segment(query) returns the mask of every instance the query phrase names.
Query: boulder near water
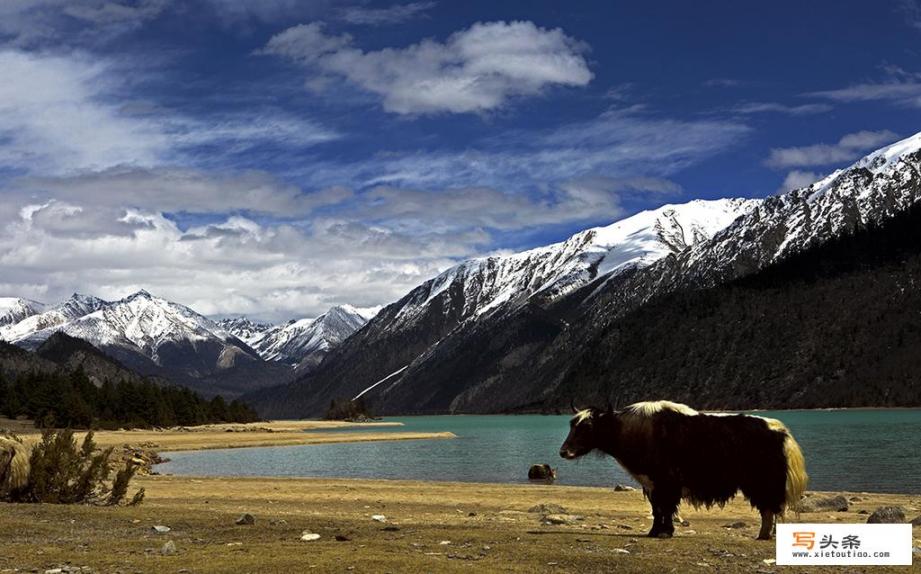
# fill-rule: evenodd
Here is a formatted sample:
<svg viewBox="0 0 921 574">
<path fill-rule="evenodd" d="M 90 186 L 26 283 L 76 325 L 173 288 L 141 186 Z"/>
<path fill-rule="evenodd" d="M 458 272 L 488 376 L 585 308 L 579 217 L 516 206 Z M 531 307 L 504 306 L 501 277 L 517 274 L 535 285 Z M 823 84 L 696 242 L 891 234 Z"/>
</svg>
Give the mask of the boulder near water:
<svg viewBox="0 0 921 574">
<path fill-rule="evenodd" d="M 549 464 L 534 464 L 529 468 L 528 475 L 529 480 L 544 480 L 551 481 L 556 478 L 556 469 L 551 468 Z"/>
<path fill-rule="evenodd" d="M 846 512 L 849 508 L 849 504 L 848 499 L 841 495 L 831 496 L 821 496 L 813 495 L 807 497 L 800 501 L 798 510 L 803 513 L 832 511 L 837 512 Z"/>
</svg>

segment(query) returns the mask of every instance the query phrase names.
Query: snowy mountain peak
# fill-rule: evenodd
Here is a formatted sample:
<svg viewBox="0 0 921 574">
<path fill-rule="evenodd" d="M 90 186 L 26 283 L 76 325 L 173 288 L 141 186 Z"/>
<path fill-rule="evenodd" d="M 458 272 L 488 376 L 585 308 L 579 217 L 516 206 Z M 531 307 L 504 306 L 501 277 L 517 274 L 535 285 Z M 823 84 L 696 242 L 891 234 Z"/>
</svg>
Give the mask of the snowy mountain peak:
<svg viewBox="0 0 921 574">
<path fill-rule="evenodd" d="M 124 300 L 145 299 L 154 299 L 154 296 L 150 294 L 147 290 L 141 289 L 131 294 L 124 298 Z"/>
<path fill-rule="evenodd" d="M 12 297 L 0 297 L 0 328 L 9 325 L 13 325 L 24 319 L 42 312 L 46 309 L 46 305 L 42 303 L 28 299 Z"/>
<path fill-rule="evenodd" d="M 461 294 L 463 299 L 452 302 L 461 317 L 471 317 L 492 311 L 506 304 L 522 304 L 535 298 L 554 300 L 588 283 L 597 277 L 646 266 L 663 257 L 679 252 L 708 239 L 739 217 L 757 207 L 762 200 L 746 199 L 722 199 L 713 201 L 697 200 L 684 204 L 663 206 L 657 209 L 644 211 L 606 226 L 589 229 L 576 234 L 562 242 L 517 253 L 469 260 L 449 269 L 417 288 L 406 297 L 398 314 L 398 323 L 404 323 L 419 315 L 436 299 Z"/>
<path fill-rule="evenodd" d="M 348 305 L 339 305 L 331 308 L 325 313 L 317 317 L 291 320 L 282 325 L 272 326 L 256 323 L 245 318 L 232 319 L 221 321 L 222 325 L 256 351 L 265 360 L 278 361 L 294 366 L 312 366 L 318 363 L 326 353 L 364 325 L 367 321 L 368 312 Z"/>
</svg>

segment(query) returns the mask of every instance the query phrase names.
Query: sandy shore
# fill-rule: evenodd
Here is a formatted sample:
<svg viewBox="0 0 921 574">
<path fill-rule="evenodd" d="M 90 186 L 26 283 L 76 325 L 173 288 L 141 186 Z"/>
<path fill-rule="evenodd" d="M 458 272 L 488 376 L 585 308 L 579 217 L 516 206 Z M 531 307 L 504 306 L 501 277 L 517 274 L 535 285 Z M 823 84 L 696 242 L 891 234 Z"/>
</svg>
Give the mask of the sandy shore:
<svg viewBox="0 0 921 574">
<path fill-rule="evenodd" d="M 131 489 L 144 486 L 148 496 L 141 507 L 98 508 L 86 506 L 4 505 L 0 517 L 0 571 L 40 571 L 68 565 L 88 568 L 92 572 L 222 572 L 246 573 L 291 572 L 713 572 L 766 574 L 785 571 L 769 562 L 774 556 L 774 543 L 754 540 L 759 518 L 742 500 L 718 511 L 681 510 L 691 525 L 679 528 L 673 540 L 648 539 L 642 536 L 650 524 L 647 504 L 639 492 L 613 492 L 609 489 L 539 485 L 499 485 L 371 480 L 206 478 L 155 476 L 138 478 Z M 867 518 L 857 511 L 871 511 L 880 505 L 897 504 L 917 515 L 921 506 L 921 496 L 859 494 L 848 512 L 801 514 L 801 522 L 863 522 Z M 561 505 L 570 516 L 567 524 L 545 525 L 541 512 L 528 512 L 536 504 Z M 915 568 L 846 568 L 847 572 L 919 571 Z M 244 512 L 255 516 L 255 525 L 238 527 L 234 521 Z M 162 555 L 162 549 L 169 540 L 175 545 L 175 555 Z M 842 569 L 810 567 L 809 573 L 838 572 Z M 299 540 L 306 530 L 321 537 L 309 542 Z M 169 533 L 157 534 L 151 530 L 156 524 L 170 527 Z M 742 521 L 744 527 L 726 528 L 728 524 Z M 385 515 L 385 522 L 374 521 L 373 515 Z"/>
<path fill-rule="evenodd" d="M 142 430 L 96 431 L 93 438 L 100 447 L 129 445 L 133 447 L 162 452 L 230 448 L 277 446 L 394 440 L 442 439 L 456 437 L 452 432 L 389 432 L 381 429 L 403 426 L 400 422 L 349 423 L 338 421 L 299 421 L 293 420 L 254 423 L 209 425 L 161 430 Z M 15 431 L 27 442 L 35 442 L 41 433 L 26 421 L 12 421 L 0 418 L 0 427 Z M 350 429 L 344 433 L 308 431 L 334 431 L 338 429 Z M 82 432 L 75 435 L 81 441 L 83 436 Z M 352 429 L 368 429 L 364 433 Z"/>
</svg>

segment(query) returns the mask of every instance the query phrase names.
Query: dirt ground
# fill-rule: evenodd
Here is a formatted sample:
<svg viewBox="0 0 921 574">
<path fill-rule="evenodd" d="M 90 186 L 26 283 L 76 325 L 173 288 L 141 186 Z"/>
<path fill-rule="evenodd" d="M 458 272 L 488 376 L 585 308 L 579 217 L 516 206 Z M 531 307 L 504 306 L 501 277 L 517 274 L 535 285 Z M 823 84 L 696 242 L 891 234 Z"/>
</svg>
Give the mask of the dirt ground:
<svg viewBox="0 0 921 574">
<path fill-rule="evenodd" d="M 143 486 L 148 496 L 140 507 L 103 508 L 86 506 L 4 505 L 0 508 L 0 572 L 30 572 L 63 571 L 142 573 L 404 572 L 705 572 L 766 574 L 776 572 L 918 572 L 921 567 L 878 568 L 784 568 L 773 565 L 774 543 L 754 540 L 759 522 L 756 514 L 740 499 L 722 510 L 698 511 L 682 507 L 682 515 L 691 524 L 677 527 L 676 537 L 667 541 L 643 537 L 651 522 L 647 505 L 640 492 L 614 492 L 610 489 L 537 485 L 499 485 L 370 480 L 247 478 L 206 478 L 155 476 L 137 478 L 130 491 Z M 857 512 L 891 504 L 901 505 L 913 516 L 921 512 L 921 496 L 858 494 L 849 511 L 802 514 L 800 522 L 865 522 L 866 516 Z M 557 525 L 545 524 L 544 513 L 528 511 L 539 504 L 562 506 L 549 512 L 568 515 Z M 254 525 L 234 524 L 243 512 L 254 515 Z M 320 535 L 318 540 L 301 541 L 304 532 Z M 168 533 L 157 534 L 152 526 L 169 526 Z M 915 528 L 916 545 L 921 545 L 921 529 Z M 737 521 L 745 526 L 726 528 Z"/>
</svg>

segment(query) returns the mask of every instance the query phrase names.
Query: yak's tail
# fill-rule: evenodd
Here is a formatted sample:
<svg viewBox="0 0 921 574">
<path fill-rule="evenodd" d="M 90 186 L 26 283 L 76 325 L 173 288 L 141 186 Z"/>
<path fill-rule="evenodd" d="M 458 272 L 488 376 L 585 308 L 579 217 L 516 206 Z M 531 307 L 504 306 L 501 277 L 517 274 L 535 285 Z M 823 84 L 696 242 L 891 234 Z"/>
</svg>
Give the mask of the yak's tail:
<svg viewBox="0 0 921 574">
<path fill-rule="evenodd" d="M 795 511 L 798 509 L 800 501 L 807 488 L 808 480 L 804 456 L 798 444 L 789 431 L 787 431 L 784 443 L 784 454 L 787 462 L 786 495 L 785 500 L 787 508 L 791 508 Z"/>
<path fill-rule="evenodd" d="M 14 439 L 0 436 L 0 480 L 0 489 L 14 491 L 23 488 L 28 482 L 30 471 L 30 462 L 28 450 L 22 443 Z"/>
<path fill-rule="evenodd" d="M 772 430 L 783 432 L 785 436 L 783 446 L 786 463 L 786 476 L 785 507 L 795 510 L 799 507 L 799 503 L 806 489 L 808 481 L 804 456 L 798 444 L 788 429 L 781 421 L 774 419 L 765 419 Z"/>
</svg>

